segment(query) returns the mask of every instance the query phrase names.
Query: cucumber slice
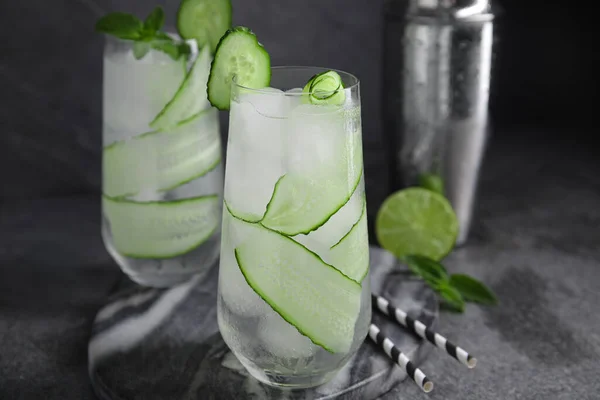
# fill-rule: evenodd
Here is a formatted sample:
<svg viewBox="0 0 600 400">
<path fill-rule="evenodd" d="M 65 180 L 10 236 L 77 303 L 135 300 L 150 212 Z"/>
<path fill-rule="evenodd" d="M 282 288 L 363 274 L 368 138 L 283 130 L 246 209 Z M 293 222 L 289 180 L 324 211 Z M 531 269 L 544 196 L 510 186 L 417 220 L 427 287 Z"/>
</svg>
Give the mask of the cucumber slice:
<svg viewBox="0 0 600 400">
<path fill-rule="evenodd" d="M 308 234 L 322 226 L 347 203 L 358 184 L 357 179 L 348 191 L 348 182 L 338 177 L 331 178 L 323 177 L 313 179 L 309 177 L 297 175 L 285 175 L 276 183 L 271 201 L 267 204 L 267 211 L 261 222 L 263 226 L 288 236 L 294 236 L 300 234 Z"/>
<path fill-rule="evenodd" d="M 183 0 L 180 5 L 177 15 L 177 28 L 180 36 L 186 39 L 195 39 L 201 47 L 207 46 L 214 52 L 222 35 L 231 27 L 232 13 L 231 0 Z"/>
<path fill-rule="evenodd" d="M 258 317 L 273 314 L 271 308 L 247 283 L 237 264 L 235 257 L 234 250 L 236 246 L 244 242 L 248 236 L 253 234 L 259 227 L 255 224 L 245 223 L 241 222 L 225 210 L 222 219 L 219 276 L 221 283 L 219 287 L 219 293 L 224 303 L 230 311 L 244 317 Z"/>
<path fill-rule="evenodd" d="M 269 85 L 271 76 L 270 57 L 264 48 L 258 41 L 254 33 L 246 27 L 234 27 L 225 33 L 218 44 L 211 67 L 207 90 L 209 103 L 221 110 L 229 110 L 230 104 L 231 81 L 235 75 L 237 84 L 250 88 L 263 88 Z"/>
<path fill-rule="evenodd" d="M 107 196 L 102 197 L 103 212 L 110 224 L 110 228 L 116 249 L 123 255 L 133 258 L 152 258 L 156 259 L 171 258 L 188 252 L 205 242 L 213 233 L 218 228 L 220 215 L 220 203 L 218 194 L 167 202 L 139 202 L 113 199 Z"/>
<path fill-rule="evenodd" d="M 361 286 L 342 274 L 332 266 L 327 264 L 317 255 L 293 240 L 287 237 L 256 224 L 254 232 L 234 250 L 238 265 L 250 287 L 280 315 L 301 333 L 309 338 L 317 345 L 332 353 L 341 353 L 349 351 L 354 335 L 355 324 L 360 311 L 361 299 Z M 247 224 L 239 220 L 239 224 Z"/>
<path fill-rule="evenodd" d="M 364 201 L 364 177 L 361 177 L 361 181 L 348 202 L 338 211 L 323 225 L 316 230 L 311 232 L 307 235 L 299 235 L 293 236 L 293 239 L 321 256 L 326 262 L 330 263 L 326 257 L 330 251 L 330 248 L 337 243 L 351 230 L 353 226 L 359 219 L 363 209 Z"/>
<path fill-rule="evenodd" d="M 103 193 L 110 197 L 131 196 L 143 191 L 153 192 L 170 190 L 174 188 L 204 175 L 217 166 L 221 158 L 221 149 L 217 110 L 209 109 L 181 123 L 174 130 L 163 132 L 151 132 L 135 137 L 131 140 L 116 142 L 106 147 L 103 152 Z"/>
<path fill-rule="evenodd" d="M 369 249 L 367 220 L 366 203 L 364 204 L 360 218 L 340 241 L 332 246 L 329 255 L 328 259 L 334 267 L 353 280 L 359 283 L 367 276 L 369 265 Z"/>
<path fill-rule="evenodd" d="M 288 173 L 277 181 L 261 224 L 273 230 L 291 236 L 310 233 L 325 224 L 350 198 L 360 181 L 362 173 L 362 149 L 359 110 L 304 104 L 293 109 L 288 134 L 288 149 L 294 149 L 289 154 Z"/>
<path fill-rule="evenodd" d="M 340 268 L 333 262 L 332 253 L 332 247 L 339 243 L 350 232 L 360 219 L 363 212 L 365 202 L 364 185 L 364 176 L 362 176 L 358 186 L 347 203 L 339 210 L 323 225 L 316 230 L 311 232 L 307 235 L 299 234 L 291 238 L 319 255 L 327 263 L 333 265 L 345 274 L 347 272 Z"/>
<path fill-rule="evenodd" d="M 179 88 L 173 97 L 159 113 L 150 124 L 150 127 L 156 130 L 163 130 L 174 126 L 184 120 L 188 119 L 209 107 L 208 101 L 204 95 L 206 89 L 210 67 L 211 60 L 211 56 L 209 48 L 204 46 Z"/>
</svg>

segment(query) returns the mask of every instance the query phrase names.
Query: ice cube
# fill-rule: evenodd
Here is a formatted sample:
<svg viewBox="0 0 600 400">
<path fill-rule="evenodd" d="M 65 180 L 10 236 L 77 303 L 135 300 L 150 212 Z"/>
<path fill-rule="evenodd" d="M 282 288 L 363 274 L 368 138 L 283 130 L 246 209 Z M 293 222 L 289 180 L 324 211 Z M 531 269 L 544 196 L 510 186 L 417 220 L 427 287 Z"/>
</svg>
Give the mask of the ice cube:
<svg viewBox="0 0 600 400">
<path fill-rule="evenodd" d="M 285 173 L 285 119 L 267 117 L 257 112 L 253 104 L 246 102 L 239 103 L 233 100 L 231 108 L 229 138 L 227 153 L 225 196 L 233 211 L 244 215 L 237 215 L 246 219 L 259 220 L 264 214 L 277 180 Z"/>
<path fill-rule="evenodd" d="M 358 187 L 354 192 L 346 204 L 339 210 L 323 225 L 316 230 L 311 232 L 307 235 L 296 235 L 293 239 L 304 245 L 312 251 L 316 253 L 326 262 L 330 263 L 329 256 L 330 248 L 348 233 L 353 226 L 359 219 L 362 213 L 364 193 L 362 179 Z"/>
<path fill-rule="evenodd" d="M 223 300 L 229 309 L 234 313 L 241 316 L 258 316 L 270 311 L 270 308 L 253 290 L 248 284 L 240 270 L 234 255 L 234 248 L 222 249 L 221 255 L 220 268 L 220 277 L 219 290 Z"/>
<path fill-rule="evenodd" d="M 173 96 L 183 80 L 186 72 L 180 61 L 174 61 L 164 54 L 165 59 L 157 60 L 153 58 L 164 56 L 159 52 L 151 52 L 141 60 L 136 60 L 130 52 L 115 52 L 104 57 L 104 75 L 103 98 L 104 110 L 103 121 L 104 131 L 106 136 L 116 135 L 110 141 L 119 140 L 150 131 L 149 124 Z"/>
<path fill-rule="evenodd" d="M 288 97 L 288 104 L 290 108 L 290 110 L 292 110 L 298 106 L 303 103 L 303 102 L 307 97 L 301 95 L 303 90 L 302 88 L 292 88 L 294 89 L 290 89 L 285 92 L 287 97 Z"/>
<path fill-rule="evenodd" d="M 307 358 L 313 356 L 319 349 L 309 338 L 303 335 L 292 325 L 283 319 L 280 315 L 272 310 L 268 315 L 261 319 L 258 329 L 258 336 L 263 347 L 270 353 L 275 356 L 288 360 L 296 358 Z"/>
<path fill-rule="evenodd" d="M 278 118 L 286 118 L 289 111 L 289 100 L 282 90 L 270 87 L 265 88 L 250 92 L 243 92 L 238 97 L 238 102 L 243 103 L 249 103 L 253 105 L 257 113 L 265 117 Z"/>
<path fill-rule="evenodd" d="M 304 173 L 313 170 L 323 171 L 324 166 L 340 166 L 340 158 L 345 156 L 346 148 L 343 122 L 339 107 L 307 104 L 302 104 L 292 109 L 288 123 L 289 136 L 288 141 L 289 162 L 288 166 L 290 171 Z"/>
</svg>

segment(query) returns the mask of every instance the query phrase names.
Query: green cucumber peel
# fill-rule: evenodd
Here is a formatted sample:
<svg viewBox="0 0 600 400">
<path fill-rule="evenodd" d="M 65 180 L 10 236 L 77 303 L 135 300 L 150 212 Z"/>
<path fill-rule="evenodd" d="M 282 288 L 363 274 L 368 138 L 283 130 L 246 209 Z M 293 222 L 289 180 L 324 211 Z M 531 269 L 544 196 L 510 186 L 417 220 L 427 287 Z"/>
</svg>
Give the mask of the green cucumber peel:
<svg viewBox="0 0 600 400">
<path fill-rule="evenodd" d="M 362 174 L 362 168 L 361 168 L 351 189 L 347 195 L 343 198 L 328 211 L 326 216 L 312 225 L 305 227 L 296 227 L 290 226 L 283 228 L 275 228 L 276 221 L 280 219 L 281 215 L 272 216 L 270 212 L 276 204 L 277 199 L 276 195 L 283 190 L 279 187 L 285 184 L 285 180 L 288 175 L 287 174 L 280 177 L 276 183 L 271 198 L 267 204 L 265 213 L 263 217 L 260 221 L 261 224 L 266 227 L 281 234 L 289 236 L 294 236 L 300 234 L 308 234 L 311 232 L 316 230 L 328 222 L 331 217 L 336 213 L 349 201 L 360 182 Z"/>
<path fill-rule="evenodd" d="M 364 199 L 363 200 L 363 206 L 361 212 L 361 213 L 358 219 L 352 226 L 348 232 L 342 237 L 336 243 L 329 248 L 333 249 L 339 246 L 341 242 L 345 240 L 357 227 L 361 221 L 363 216 L 366 212 L 366 203 Z"/>
<path fill-rule="evenodd" d="M 219 227 L 219 196 L 215 194 L 170 201 L 136 201 L 102 195 L 103 212 L 109 222 L 114 244 L 119 253 L 130 258 L 161 259 L 173 258 L 187 253 L 195 249 L 207 241 Z"/>
<path fill-rule="evenodd" d="M 227 30 L 218 43 L 211 65 L 207 88 L 207 97 L 211 104 L 219 110 L 229 110 L 231 98 L 231 85 L 234 78 L 237 84 L 249 88 L 259 89 L 269 86 L 271 75 L 271 67 L 269 54 L 258 40 L 256 36 L 249 28 L 239 26 Z"/>
<path fill-rule="evenodd" d="M 278 314 L 316 345 L 331 353 L 346 352 L 351 344 L 356 317 L 360 311 L 361 285 L 344 274 L 332 265 L 327 263 L 317 254 L 291 238 L 257 224 L 248 223 L 256 228 L 255 234 L 249 237 L 248 242 L 236 246 L 234 253 L 237 265 L 249 286 Z M 322 282 L 324 290 L 307 289 L 315 291 L 317 296 L 331 288 L 335 297 L 345 297 L 344 307 L 333 306 L 317 307 L 319 314 L 309 316 L 304 313 L 303 302 L 289 301 L 289 295 L 300 295 L 303 291 L 289 293 L 284 296 L 282 286 L 273 285 L 267 280 L 262 279 L 262 275 L 270 273 L 257 266 L 263 265 L 262 258 L 269 253 L 268 246 L 280 249 L 284 258 L 286 253 L 291 263 L 298 262 L 307 267 L 300 270 L 290 267 L 308 280 L 314 279 L 314 274 L 323 274 L 324 279 L 316 282 Z M 279 278 L 286 280 L 288 291 L 294 281 L 296 286 L 305 280 L 295 280 L 284 273 Z M 342 326 L 342 333 L 330 328 L 333 326 Z M 230 214 L 232 218 L 246 224 L 246 222 Z M 337 319 L 331 324 L 331 318 Z M 268 268 L 270 263 L 263 264 Z M 312 302 L 313 296 L 309 296 Z M 319 324 L 316 320 L 321 320 Z"/>
<path fill-rule="evenodd" d="M 134 196 L 146 188 L 158 192 L 169 191 L 201 177 L 214 170 L 220 163 L 222 157 L 216 109 L 212 108 L 202 111 L 168 129 L 151 131 L 134 137 L 128 140 L 114 142 L 103 148 L 103 192 L 114 199 Z M 197 147 L 198 151 L 190 151 L 190 146 Z M 157 169 L 157 165 L 165 165 L 165 167 Z M 174 160 L 178 163 L 174 164 L 170 160 Z"/>
<path fill-rule="evenodd" d="M 206 87 L 210 65 L 210 53 L 208 47 L 203 47 L 194 61 L 192 66 L 172 98 L 149 124 L 152 129 L 167 129 L 172 126 L 175 126 L 189 119 L 193 118 L 197 115 L 210 109 L 207 99 L 197 94 L 203 91 Z"/>
<path fill-rule="evenodd" d="M 354 281 L 362 285 L 362 282 L 368 274 L 369 268 L 369 253 L 366 214 L 366 202 L 363 197 L 363 205 L 359 218 L 342 238 L 330 248 L 331 254 L 331 258 L 330 263 L 337 269 Z"/>
</svg>

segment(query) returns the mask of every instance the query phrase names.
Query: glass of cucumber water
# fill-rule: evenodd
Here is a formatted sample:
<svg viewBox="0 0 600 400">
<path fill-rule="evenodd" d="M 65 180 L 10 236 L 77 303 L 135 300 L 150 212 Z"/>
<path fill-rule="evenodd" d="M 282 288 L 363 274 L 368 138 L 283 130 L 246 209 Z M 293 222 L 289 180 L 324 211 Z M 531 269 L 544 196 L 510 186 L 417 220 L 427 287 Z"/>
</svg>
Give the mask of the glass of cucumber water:
<svg viewBox="0 0 600 400">
<path fill-rule="evenodd" d="M 357 350 L 366 336 L 371 315 L 367 221 L 363 169 L 359 83 L 357 78 L 345 72 L 309 67 L 271 67 L 268 55 L 247 29 L 235 28 L 222 38 L 213 63 L 208 88 L 209 97 L 213 104 L 230 110 L 230 118 L 224 193 L 218 303 L 218 323 L 224 341 L 252 376 L 268 385 L 295 388 L 308 388 L 328 382 L 341 369 Z"/>
<path fill-rule="evenodd" d="M 102 234 L 106 248 L 122 269 L 131 279 L 144 286 L 168 287 L 187 280 L 192 276 L 208 271 L 216 262 L 219 251 L 223 180 L 222 153 L 217 110 L 207 101 L 206 87 L 214 48 L 209 45 L 199 47 L 195 40 L 183 40 L 179 36 L 158 30 L 163 22 L 162 10 L 158 8 L 144 21 L 136 21 L 135 17 L 117 13 L 107 16 L 97 24 L 97 29 L 107 34 L 104 50 L 103 87 L 102 220 Z"/>
</svg>

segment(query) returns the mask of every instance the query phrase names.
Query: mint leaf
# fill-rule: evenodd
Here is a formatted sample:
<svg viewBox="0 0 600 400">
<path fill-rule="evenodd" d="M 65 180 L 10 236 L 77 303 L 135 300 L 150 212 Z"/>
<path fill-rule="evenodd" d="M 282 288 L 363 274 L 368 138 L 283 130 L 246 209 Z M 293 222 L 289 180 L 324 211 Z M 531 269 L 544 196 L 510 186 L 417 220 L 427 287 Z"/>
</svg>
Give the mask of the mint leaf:
<svg viewBox="0 0 600 400">
<path fill-rule="evenodd" d="M 182 53 L 181 49 L 179 44 L 174 42 L 172 39 L 168 40 L 160 39 L 154 39 L 151 43 L 152 48 L 163 52 L 167 54 L 175 60 L 179 59 Z"/>
<path fill-rule="evenodd" d="M 431 173 L 423 173 L 419 175 L 418 180 L 419 186 L 442 195 L 444 195 L 444 184 L 442 179 L 439 175 Z"/>
<path fill-rule="evenodd" d="M 119 12 L 115 12 L 106 15 L 98 20 L 95 26 L 96 31 L 114 36 L 123 39 L 135 40 L 141 38 L 143 27 L 142 21 L 133 15 Z"/>
<path fill-rule="evenodd" d="M 156 39 L 173 40 L 173 38 L 166 33 L 161 31 L 157 31 L 154 36 Z"/>
<path fill-rule="evenodd" d="M 465 302 L 460 292 L 455 288 L 451 286 L 445 282 L 441 282 L 435 289 L 443 300 L 446 308 L 460 313 L 464 312 Z"/>
<path fill-rule="evenodd" d="M 189 44 L 185 42 L 181 42 L 177 44 L 180 54 L 184 54 L 187 55 L 191 53 L 191 49 Z"/>
<path fill-rule="evenodd" d="M 165 53 L 175 60 L 178 60 L 182 54 L 189 54 L 190 50 L 189 45 L 184 42 L 177 42 L 167 34 L 160 30 L 165 22 L 165 15 L 162 7 L 158 6 L 145 18 L 144 23 L 134 15 L 117 12 L 111 13 L 99 19 L 96 24 L 96 31 L 112 35 L 122 39 L 131 40 L 135 41 L 132 48 L 133 53 L 136 59 L 141 59 L 152 49 L 158 50 Z"/>
<path fill-rule="evenodd" d="M 423 278 L 428 283 L 435 285 L 439 282 L 448 280 L 448 273 L 442 264 L 428 257 L 417 255 L 408 255 L 401 258 L 404 261 L 413 273 Z"/>
<path fill-rule="evenodd" d="M 468 301 L 488 305 L 493 305 L 497 304 L 497 299 L 494 293 L 489 288 L 479 281 L 467 275 L 461 274 L 454 274 L 450 276 L 449 283 L 452 287 L 459 291 L 463 298 Z"/>
<path fill-rule="evenodd" d="M 150 50 L 151 48 L 149 43 L 145 42 L 134 42 L 132 48 L 133 53 L 135 58 L 138 60 L 142 59 Z"/>
<path fill-rule="evenodd" d="M 144 29 L 145 31 L 154 33 L 155 32 L 162 28 L 165 20 L 165 15 L 163 10 L 161 6 L 157 6 L 147 17 L 144 22 Z"/>
</svg>

